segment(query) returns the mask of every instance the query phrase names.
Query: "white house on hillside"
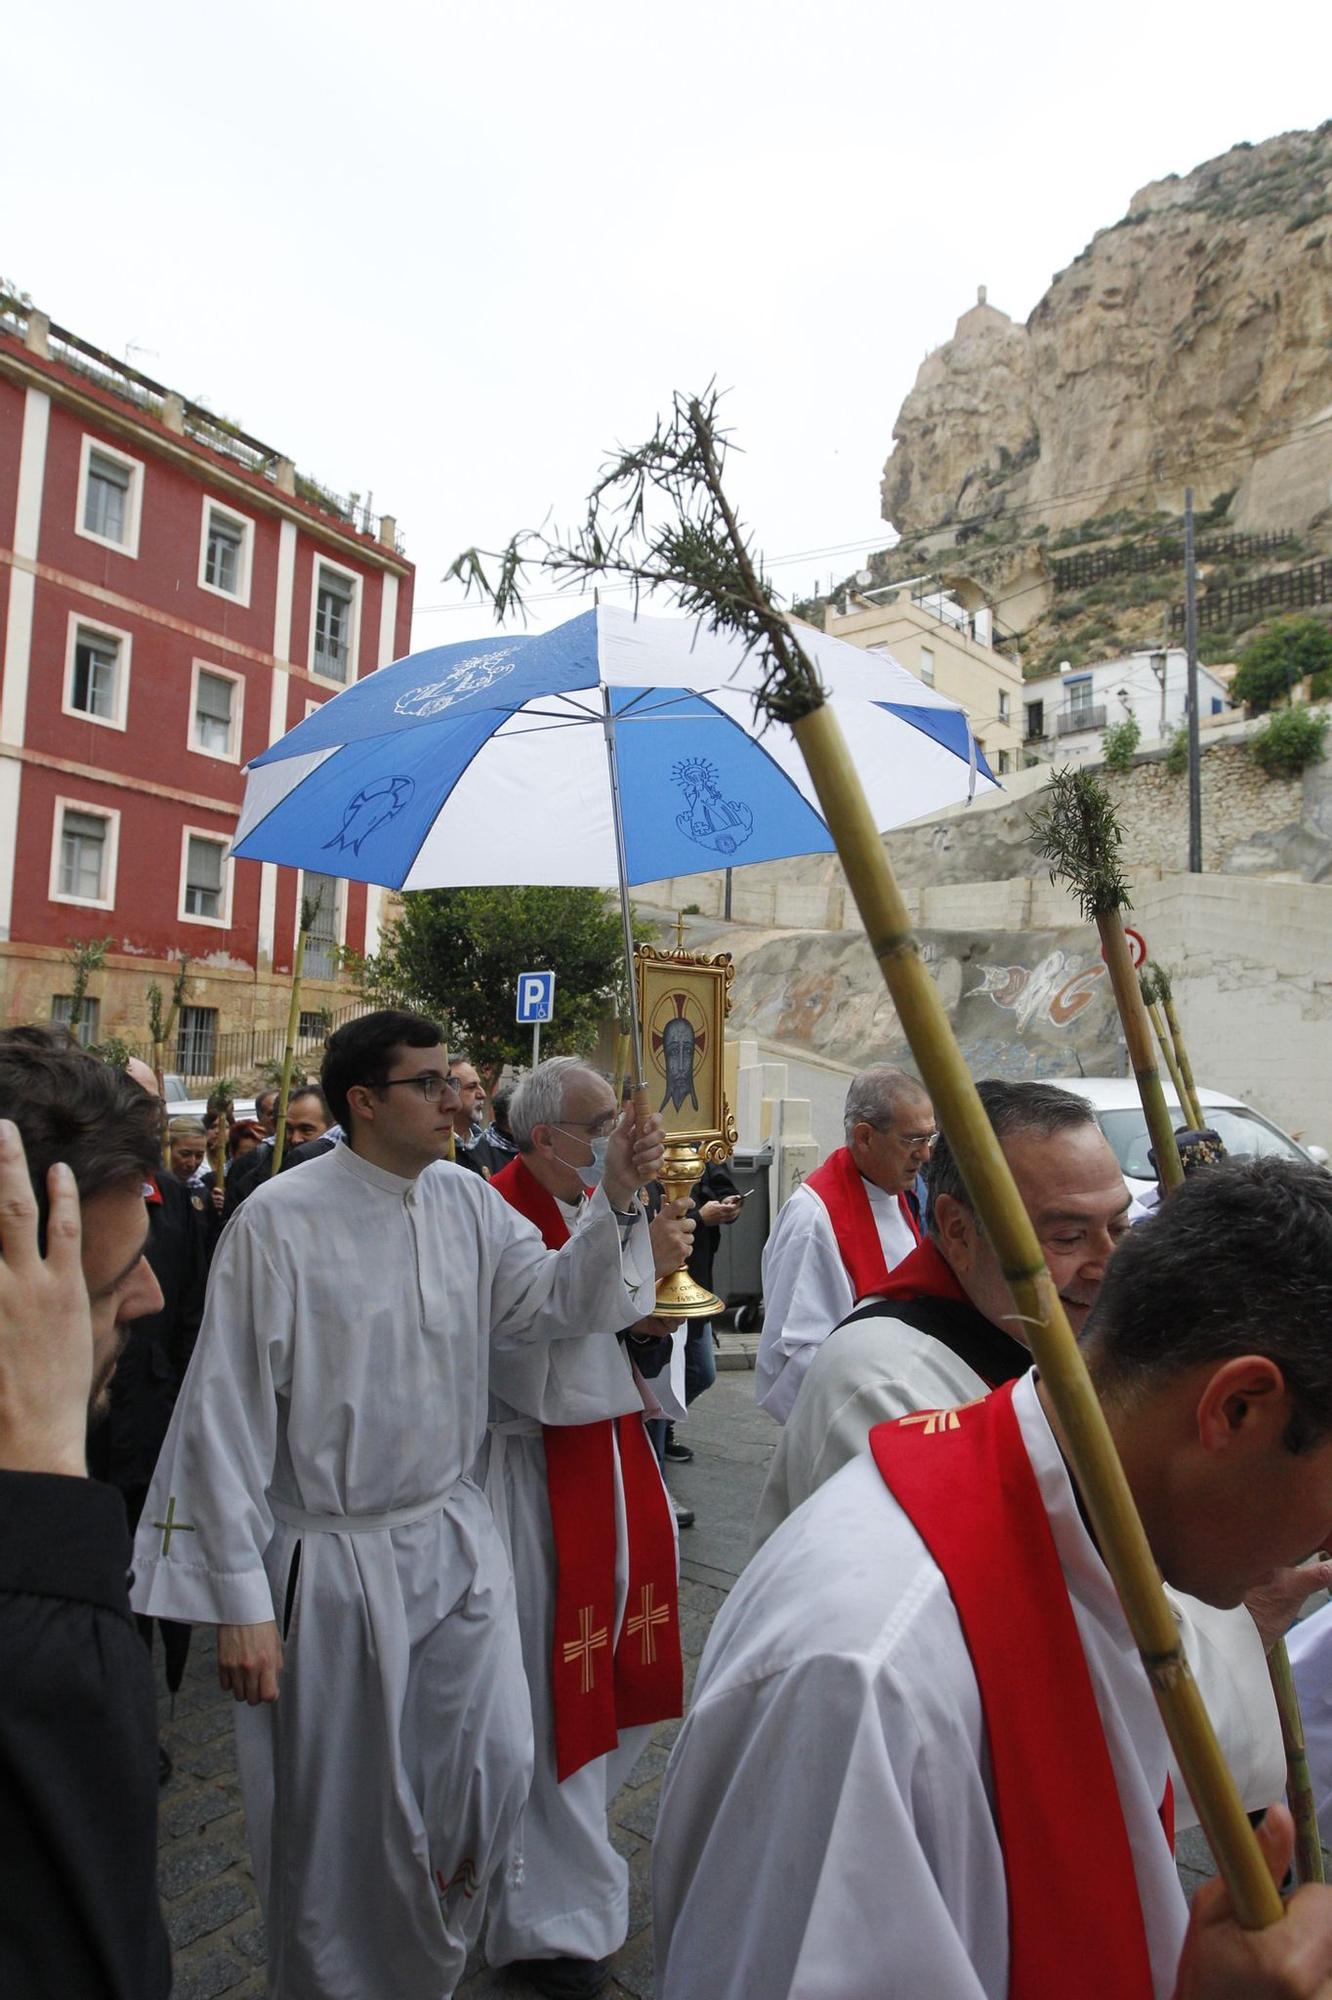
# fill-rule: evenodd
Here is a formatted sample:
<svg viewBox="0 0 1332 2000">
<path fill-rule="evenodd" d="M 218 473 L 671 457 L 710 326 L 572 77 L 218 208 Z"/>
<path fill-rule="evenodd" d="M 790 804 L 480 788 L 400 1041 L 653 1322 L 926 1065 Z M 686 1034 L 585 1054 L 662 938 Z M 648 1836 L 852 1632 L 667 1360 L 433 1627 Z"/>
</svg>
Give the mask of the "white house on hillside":
<svg viewBox="0 0 1332 2000">
<path fill-rule="evenodd" d="M 1040 758 L 1075 758 L 1099 754 L 1105 729 L 1131 718 L 1138 722 L 1143 747 L 1170 737 L 1187 718 L 1187 661 L 1182 647 L 1144 652 L 1028 680 L 1023 687 L 1025 752 Z M 1198 666 L 1200 725 L 1225 712 L 1229 705 L 1226 685 L 1206 667 Z"/>
</svg>

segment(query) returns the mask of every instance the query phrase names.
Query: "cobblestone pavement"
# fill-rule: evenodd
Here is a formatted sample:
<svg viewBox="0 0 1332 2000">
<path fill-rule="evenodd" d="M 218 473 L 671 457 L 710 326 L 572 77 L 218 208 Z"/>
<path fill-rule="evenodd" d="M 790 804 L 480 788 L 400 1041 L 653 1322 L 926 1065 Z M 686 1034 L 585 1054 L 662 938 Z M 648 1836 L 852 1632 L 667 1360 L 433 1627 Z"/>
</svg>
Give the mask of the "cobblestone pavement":
<svg viewBox="0 0 1332 2000">
<path fill-rule="evenodd" d="M 172 2000 L 247 2000 L 267 1993 L 263 1928 L 246 1850 L 232 1727 L 233 1703 L 218 1689 L 211 1632 L 197 1632 L 173 1719 L 165 1696 L 161 1705 L 161 1739 L 174 1758 L 174 1774 L 161 1794 L 158 1877 L 177 1970 Z M 671 1467 L 670 1483 L 680 1499 L 696 1509 L 697 1525 L 682 1534 L 682 1627 L 688 1688 L 714 1616 L 745 1558 L 752 1516 L 775 1439 L 774 1426 L 753 1403 L 753 1374 L 743 1368 L 720 1373 L 716 1388 L 696 1404 L 687 1432 L 697 1455 L 692 1465 Z M 678 1724 L 662 1724 L 615 1804 L 614 1839 L 630 1865 L 630 1933 L 616 1963 L 612 1994 L 646 2000 L 652 1989 L 649 1863 L 661 1777 Z M 460 2000 L 482 2000 L 500 1994 L 521 2000 L 533 1990 L 514 1976 L 494 1974 L 478 1963 L 459 1989 Z"/>
</svg>

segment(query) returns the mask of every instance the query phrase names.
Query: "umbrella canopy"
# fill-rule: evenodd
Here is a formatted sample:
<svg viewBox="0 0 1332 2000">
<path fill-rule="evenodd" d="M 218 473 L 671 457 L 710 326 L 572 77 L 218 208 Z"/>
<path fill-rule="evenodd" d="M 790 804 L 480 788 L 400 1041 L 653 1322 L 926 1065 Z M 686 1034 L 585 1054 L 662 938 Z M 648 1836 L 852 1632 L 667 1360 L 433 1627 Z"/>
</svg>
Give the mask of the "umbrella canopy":
<svg viewBox="0 0 1332 2000">
<path fill-rule="evenodd" d="M 544 634 L 450 645 L 413 654 L 373 674 L 326 703 L 252 763 L 233 853 L 402 889 L 516 884 L 611 887 L 620 882 L 607 737 L 611 717 L 624 821 L 625 878 L 630 885 L 713 868 L 834 850 L 799 753 L 787 729 L 754 722 L 754 697 L 762 668 L 740 641 L 689 622 L 599 606 Z M 888 829 L 995 785 L 961 709 L 887 657 L 802 629 L 800 644 L 813 657 L 847 733 L 879 827 Z"/>
</svg>

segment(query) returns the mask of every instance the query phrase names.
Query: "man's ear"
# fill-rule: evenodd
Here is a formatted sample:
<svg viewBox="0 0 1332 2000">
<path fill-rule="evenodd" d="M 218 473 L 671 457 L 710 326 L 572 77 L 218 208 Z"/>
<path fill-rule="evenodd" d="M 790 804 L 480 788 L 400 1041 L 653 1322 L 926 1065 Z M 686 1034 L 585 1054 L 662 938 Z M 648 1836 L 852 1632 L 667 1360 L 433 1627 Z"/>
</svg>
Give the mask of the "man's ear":
<svg viewBox="0 0 1332 2000">
<path fill-rule="evenodd" d="M 964 1271 L 969 1268 L 974 1249 L 975 1218 L 969 1207 L 952 1195 L 941 1193 L 934 1197 L 931 1207 L 931 1229 L 938 1237 L 954 1270 Z"/>
<path fill-rule="evenodd" d="M 1207 1377 L 1199 1392 L 1195 1412 L 1198 1440 L 1205 1450 L 1230 1455 L 1278 1440 L 1284 1434 L 1291 1412 L 1281 1367 L 1267 1356 L 1236 1356 L 1217 1365 Z"/>
<path fill-rule="evenodd" d="M 374 1114 L 374 1096 L 369 1086 L 362 1084 L 352 1084 L 346 1092 L 349 1107 L 359 1118 L 373 1120 Z"/>
</svg>

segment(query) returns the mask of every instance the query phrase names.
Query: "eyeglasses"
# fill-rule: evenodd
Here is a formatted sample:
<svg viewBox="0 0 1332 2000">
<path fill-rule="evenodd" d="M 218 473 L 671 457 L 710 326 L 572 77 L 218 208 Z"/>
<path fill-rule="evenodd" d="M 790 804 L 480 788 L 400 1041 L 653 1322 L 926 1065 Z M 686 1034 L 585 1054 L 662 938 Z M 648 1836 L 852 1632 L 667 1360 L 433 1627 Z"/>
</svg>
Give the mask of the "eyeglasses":
<svg viewBox="0 0 1332 2000">
<path fill-rule="evenodd" d="M 454 1077 L 437 1072 L 427 1071 L 411 1077 L 389 1080 L 373 1087 L 381 1090 L 396 1087 L 415 1087 L 426 1103 L 436 1103 L 445 1092 L 460 1096 L 459 1088 Z"/>
<path fill-rule="evenodd" d="M 611 1111 L 594 1120 L 586 1121 L 574 1121 L 560 1120 L 554 1129 L 585 1132 L 592 1137 L 607 1137 L 614 1129 L 618 1119 L 618 1112 Z"/>
</svg>

